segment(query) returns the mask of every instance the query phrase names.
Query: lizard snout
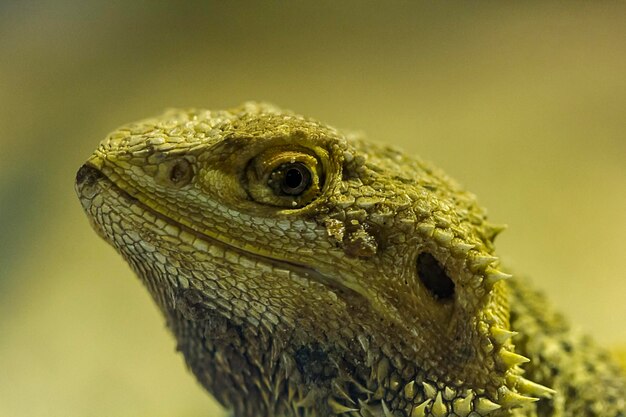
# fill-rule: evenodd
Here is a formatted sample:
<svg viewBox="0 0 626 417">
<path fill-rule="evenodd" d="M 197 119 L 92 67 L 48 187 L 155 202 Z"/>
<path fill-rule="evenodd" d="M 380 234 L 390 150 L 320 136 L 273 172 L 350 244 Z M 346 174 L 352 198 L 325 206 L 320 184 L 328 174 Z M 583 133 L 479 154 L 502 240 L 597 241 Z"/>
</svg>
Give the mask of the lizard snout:
<svg viewBox="0 0 626 417">
<path fill-rule="evenodd" d="M 79 168 L 76 175 L 76 189 L 78 194 L 82 197 L 90 198 L 94 196 L 96 192 L 95 186 L 98 181 L 104 177 L 104 176 L 99 170 L 88 163 L 86 163 Z"/>
</svg>

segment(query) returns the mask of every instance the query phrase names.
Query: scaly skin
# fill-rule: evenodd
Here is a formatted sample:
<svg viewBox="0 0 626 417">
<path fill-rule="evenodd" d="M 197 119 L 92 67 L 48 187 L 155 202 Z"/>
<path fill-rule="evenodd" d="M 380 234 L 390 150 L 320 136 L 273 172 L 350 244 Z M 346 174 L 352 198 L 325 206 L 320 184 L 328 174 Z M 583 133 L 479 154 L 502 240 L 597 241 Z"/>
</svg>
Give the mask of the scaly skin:
<svg viewBox="0 0 626 417">
<path fill-rule="evenodd" d="M 526 282 L 501 271 L 492 240 L 502 228 L 488 223 L 484 212 L 472 196 L 435 168 L 392 149 L 266 104 L 250 103 L 229 111 L 177 110 L 120 128 L 105 139 L 77 175 L 77 192 L 94 229 L 124 257 L 151 293 L 163 313 L 191 370 L 205 387 L 236 416 L 461 416 L 625 416 L 625 378 L 614 362 L 591 341 L 570 331 L 566 322 Z"/>
</svg>

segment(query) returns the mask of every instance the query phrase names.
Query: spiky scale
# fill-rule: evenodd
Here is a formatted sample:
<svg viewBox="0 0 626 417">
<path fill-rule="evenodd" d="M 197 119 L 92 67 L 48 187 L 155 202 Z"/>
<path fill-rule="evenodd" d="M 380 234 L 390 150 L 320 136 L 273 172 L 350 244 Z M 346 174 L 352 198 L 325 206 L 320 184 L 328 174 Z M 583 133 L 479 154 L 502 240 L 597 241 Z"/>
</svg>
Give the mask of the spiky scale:
<svg viewBox="0 0 626 417">
<path fill-rule="evenodd" d="M 427 409 L 428 405 L 433 401 L 431 399 L 427 399 L 418 405 L 414 406 L 411 412 L 411 416 L 409 417 L 426 417 L 427 413 Z"/>
<path fill-rule="evenodd" d="M 524 406 L 535 402 L 539 400 L 538 398 L 526 396 L 512 391 L 506 387 L 501 387 L 498 391 L 498 402 L 502 407 L 509 408 L 523 407 Z"/>
<path fill-rule="evenodd" d="M 443 401 L 441 391 L 439 391 L 433 404 L 431 408 L 431 412 L 434 417 L 444 417 L 446 416 L 448 411 L 446 406 Z"/>
<path fill-rule="evenodd" d="M 342 404 L 336 401 L 334 398 L 331 397 L 328 399 L 328 403 L 332 411 L 336 414 L 349 413 L 349 412 L 358 411 L 358 409 L 349 407 Z"/>
<path fill-rule="evenodd" d="M 490 331 L 491 335 L 498 345 L 503 345 L 507 343 L 511 338 L 518 334 L 518 332 L 512 331 L 499 327 L 492 327 Z"/>
<path fill-rule="evenodd" d="M 382 410 L 383 410 L 384 417 L 394 417 L 392 412 L 390 410 L 385 401 L 381 401 Z"/>
<path fill-rule="evenodd" d="M 471 391 L 466 397 L 462 398 L 458 398 L 453 401 L 452 407 L 454 412 L 460 417 L 467 417 L 472 410 L 473 400 L 475 395 Z"/>
<path fill-rule="evenodd" d="M 404 395 L 407 400 L 411 400 L 416 397 L 415 396 L 416 393 L 415 388 L 415 382 L 416 381 L 412 380 L 404 386 Z"/>
<path fill-rule="evenodd" d="M 493 402 L 487 398 L 483 397 L 478 397 L 474 402 L 474 409 L 478 414 L 482 415 L 486 415 L 501 408 L 502 406 Z"/>
<path fill-rule="evenodd" d="M 481 272 L 485 270 L 489 265 L 493 264 L 498 261 L 497 257 L 489 255 L 478 255 L 473 258 L 470 263 L 470 269 L 474 272 Z"/>
<path fill-rule="evenodd" d="M 472 249 L 476 247 L 476 245 L 469 243 L 466 242 L 461 239 L 455 238 L 452 242 L 452 253 L 457 256 L 463 257 Z"/>
<path fill-rule="evenodd" d="M 366 387 L 360 383 L 354 380 L 350 381 L 352 389 L 359 393 L 368 396 L 370 396 L 374 393 Z"/>
<path fill-rule="evenodd" d="M 509 227 L 505 224 L 501 224 L 487 223 L 485 228 L 485 232 L 486 238 L 492 241 L 501 233 Z"/>
<path fill-rule="evenodd" d="M 522 364 L 530 361 L 530 359 L 516 353 L 510 351 L 506 349 L 501 349 L 498 355 L 501 361 L 507 369 L 509 369 Z"/>
<path fill-rule="evenodd" d="M 521 376 L 517 375 L 510 379 L 512 379 L 509 384 L 517 389 L 520 393 L 534 397 L 551 398 L 556 392 L 554 389 L 547 387 L 529 380 Z"/>
<path fill-rule="evenodd" d="M 446 230 L 438 228 L 434 230 L 433 235 L 434 239 L 441 245 L 445 246 L 449 246 L 449 244 L 452 240 L 454 236 L 453 234 Z"/>
<path fill-rule="evenodd" d="M 485 280 L 486 284 L 490 287 L 492 287 L 498 282 L 505 280 L 511 279 L 513 275 L 502 272 L 498 270 L 493 269 L 487 271 L 485 276 Z"/>
<path fill-rule="evenodd" d="M 310 407 L 315 403 L 316 397 L 316 392 L 312 390 L 307 393 L 307 395 L 294 403 L 295 407 L 300 408 L 305 408 Z"/>
<path fill-rule="evenodd" d="M 422 383 L 426 397 L 434 400 L 437 395 L 437 389 L 431 384 L 425 381 Z"/>
<path fill-rule="evenodd" d="M 351 397 L 348 393 L 344 386 L 340 385 L 335 379 L 332 384 L 334 392 L 340 395 L 342 399 L 352 404 L 352 405 L 356 405 Z"/>
<path fill-rule="evenodd" d="M 456 392 L 451 388 L 448 386 L 447 385 L 444 389 L 443 394 L 444 399 L 451 401 L 457 396 Z"/>
</svg>

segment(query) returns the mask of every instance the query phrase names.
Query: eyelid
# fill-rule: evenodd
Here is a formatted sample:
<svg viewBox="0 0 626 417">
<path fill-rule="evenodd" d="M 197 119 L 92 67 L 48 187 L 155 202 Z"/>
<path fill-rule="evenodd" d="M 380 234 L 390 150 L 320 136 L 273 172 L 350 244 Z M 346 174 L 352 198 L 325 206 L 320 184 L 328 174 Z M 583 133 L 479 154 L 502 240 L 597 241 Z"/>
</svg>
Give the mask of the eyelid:
<svg viewBox="0 0 626 417">
<path fill-rule="evenodd" d="M 312 155 L 299 152 L 295 152 L 286 152 L 275 155 L 267 159 L 262 159 L 256 163 L 255 169 L 257 174 L 257 178 L 260 180 L 269 178 L 272 172 L 279 167 L 286 164 L 300 162 L 307 166 L 312 171 L 317 170 L 319 163 L 317 159 Z"/>
<path fill-rule="evenodd" d="M 314 150 L 301 147 L 271 147 L 258 154 L 255 158 L 251 159 L 247 168 L 247 173 L 244 179 L 246 191 L 251 200 L 270 206 L 295 209 L 307 206 L 320 195 L 324 184 L 325 177 L 324 168 L 328 165 Z M 291 195 L 277 192 L 277 188 L 270 184 L 271 175 L 283 165 L 288 165 L 293 163 L 301 163 L 310 172 L 311 183 L 301 194 Z M 328 155 L 324 151 L 321 155 Z"/>
</svg>

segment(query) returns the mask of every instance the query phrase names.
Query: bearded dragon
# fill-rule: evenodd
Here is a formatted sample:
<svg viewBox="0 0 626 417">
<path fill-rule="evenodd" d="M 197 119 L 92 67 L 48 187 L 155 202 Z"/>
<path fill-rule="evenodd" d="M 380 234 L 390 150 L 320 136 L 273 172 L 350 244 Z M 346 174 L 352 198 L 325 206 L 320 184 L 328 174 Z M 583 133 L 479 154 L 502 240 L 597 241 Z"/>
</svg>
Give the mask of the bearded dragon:
<svg viewBox="0 0 626 417">
<path fill-rule="evenodd" d="M 489 222 L 475 198 L 437 168 L 386 145 L 371 143 L 358 134 L 345 132 L 269 104 L 249 103 L 223 112 L 197 109 L 171 110 L 162 115 L 123 126 L 109 135 L 76 174 L 76 191 L 94 230 L 120 253 L 148 289 L 163 314 L 191 371 L 205 388 L 237 417 L 288 416 L 436 417 L 523 416 L 626 416 L 626 379 L 616 362 L 590 339 L 571 330 L 566 320 L 523 278 L 510 275 L 495 254 L 494 239 L 503 228 Z"/>
</svg>

